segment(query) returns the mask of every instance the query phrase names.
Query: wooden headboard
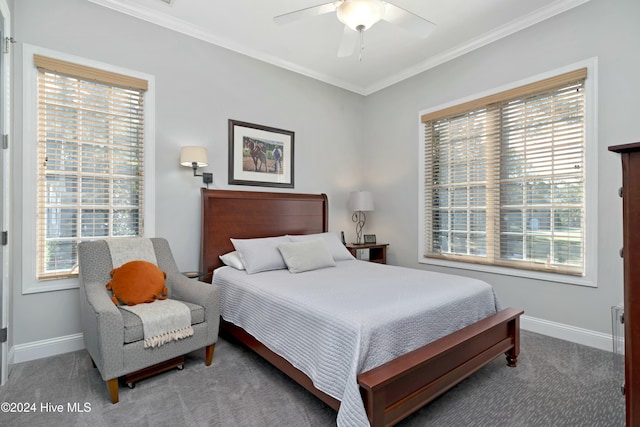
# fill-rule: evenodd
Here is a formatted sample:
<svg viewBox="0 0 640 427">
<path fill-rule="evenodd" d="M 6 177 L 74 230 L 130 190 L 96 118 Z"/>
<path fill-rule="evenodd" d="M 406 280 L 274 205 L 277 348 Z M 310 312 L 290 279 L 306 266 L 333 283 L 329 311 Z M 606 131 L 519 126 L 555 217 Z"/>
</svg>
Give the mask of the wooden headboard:
<svg viewBox="0 0 640 427">
<path fill-rule="evenodd" d="M 328 231 L 328 200 L 326 194 L 306 194 L 236 191 L 224 190 L 210 190 L 202 188 L 202 225 L 200 270 L 206 273 L 204 281 L 211 282 L 213 269 L 223 265 L 218 256 L 235 250 L 229 238 L 254 238 L 278 236 L 288 234 L 308 234 Z"/>
</svg>

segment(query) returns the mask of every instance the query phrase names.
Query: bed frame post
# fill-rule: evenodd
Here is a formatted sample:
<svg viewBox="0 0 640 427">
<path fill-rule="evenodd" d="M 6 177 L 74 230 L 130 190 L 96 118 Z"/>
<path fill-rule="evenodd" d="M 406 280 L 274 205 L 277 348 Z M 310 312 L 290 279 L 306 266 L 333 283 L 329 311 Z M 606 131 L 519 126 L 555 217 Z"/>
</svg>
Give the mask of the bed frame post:
<svg viewBox="0 0 640 427">
<path fill-rule="evenodd" d="M 509 336 L 513 337 L 513 347 L 505 353 L 507 360 L 507 365 L 510 367 L 517 367 L 517 363 L 520 350 L 520 315 L 508 322 Z"/>
<path fill-rule="evenodd" d="M 372 390 L 366 391 L 361 387 L 361 393 L 365 406 L 365 410 L 369 419 L 370 427 L 380 427 L 385 426 L 385 396 L 384 389 Z"/>
</svg>

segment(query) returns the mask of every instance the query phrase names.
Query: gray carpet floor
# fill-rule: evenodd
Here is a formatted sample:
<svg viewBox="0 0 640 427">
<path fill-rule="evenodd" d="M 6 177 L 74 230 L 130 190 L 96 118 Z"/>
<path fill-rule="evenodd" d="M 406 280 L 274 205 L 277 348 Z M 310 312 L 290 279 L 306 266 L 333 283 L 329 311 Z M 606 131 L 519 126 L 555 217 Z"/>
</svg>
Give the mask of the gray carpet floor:
<svg viewBox="0 0 640 427">
<path fill-rule="evenodd" d="M 143 426 L 300 427 L 335 426 L 335 412 L 250 351 L 236 344 L 220 339 L 216 348 L 212 367 L 204 367 L 204 350 L 187 355 L 184 371 L 174 370 L 140 382 L 132 389 L 120 386 L 120 403 L 111 405 L 106 386 L 84 350 L 14 365 L 7 384 L 0 388 L 0 402 L 14 403 L 13 410 L 21 403 L 36 411 L 19 413 L 5 412 L 4 403 L 0 415 L 0 426 Z M 403 427 L 432 426 L 598 426 L 607 427 L 624 426 L 624 401 L 611 353 L 528 332 L 523 330 L 518 368 L 508 368 L 503 357 L 497 359 L 398 425 Z M 50 412 L 61 408 L 62 412 Z"/>
</svg>

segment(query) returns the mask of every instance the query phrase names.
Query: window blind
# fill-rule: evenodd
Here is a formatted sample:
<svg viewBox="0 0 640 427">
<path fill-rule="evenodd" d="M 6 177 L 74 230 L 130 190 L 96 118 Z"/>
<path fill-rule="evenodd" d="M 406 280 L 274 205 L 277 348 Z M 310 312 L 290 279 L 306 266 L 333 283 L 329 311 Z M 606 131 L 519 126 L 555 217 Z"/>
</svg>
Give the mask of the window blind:
<svg viewBox="0 0 640 427">
<path fill-rule="evenodd" d="M 422 116 L 425 131 L 424 256 L 428 257 L 584 276 L 585 220 L 584 190 L 585 114 L 584 84 L 586 77 L 586 68 Z"/>
<path fill-rule="evenodd" d="M 37 279 L 69 277 L 77 274 L 77 245 L 80 241 L 108 237 L 137 236 L 143 234 L 144 139 L 143 104 L 146 81 L 35 55 L 34 62 L 38 70 L 37 140 L 38 145 L 37 228 Z"/>
</svg>

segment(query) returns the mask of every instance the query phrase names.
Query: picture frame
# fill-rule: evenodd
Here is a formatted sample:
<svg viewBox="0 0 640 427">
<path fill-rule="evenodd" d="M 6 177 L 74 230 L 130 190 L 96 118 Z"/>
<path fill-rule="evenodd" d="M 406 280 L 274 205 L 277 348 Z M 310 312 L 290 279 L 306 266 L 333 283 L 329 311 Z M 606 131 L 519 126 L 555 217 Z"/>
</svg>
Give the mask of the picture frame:
<svg viewBox="0 0 640 427">
<path fill-rule="evenodd" d="M 294 151 L 295 133 L 291 131 L 229 119 L 229 148 L 228 183 L 234 185 L 245 185 L 287 188 L 294 188 Z"/>
<path fill-rule="evenodd" d="M 374 234 L 364 234 L 363 239 L 364 237 L 364 243 L 375 244 L 376 242 L 376 235 Z"/>
</svg>

